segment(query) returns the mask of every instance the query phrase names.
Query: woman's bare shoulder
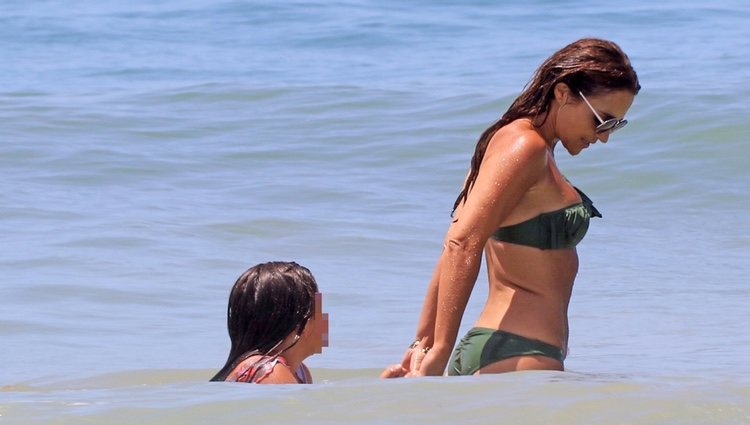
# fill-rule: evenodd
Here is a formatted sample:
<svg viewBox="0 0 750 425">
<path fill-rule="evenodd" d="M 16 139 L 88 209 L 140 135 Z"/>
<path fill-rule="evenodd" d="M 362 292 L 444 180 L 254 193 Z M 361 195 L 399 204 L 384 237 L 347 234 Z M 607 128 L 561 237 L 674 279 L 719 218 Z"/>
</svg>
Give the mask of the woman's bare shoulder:
<svg viewBox="0 0 750 425">
<path fill-rule="evenodd" d="M 535 130 L 529 121 L 524 119 L 519 119 L 508 124 L 500 129 L 493 135 L 486 152 L 485 157 L 491 157 L 495 159 L 503 158 L 518 161 L 528 165 L 536 163 L 540 168 L 546 164 L 548 151 L 548 145 L 539 132 Z"/>
<path fill-rule="evenodd" d="M 496 132 L 486 150 L 476 179 L 466 200 L 454 214 L 452 229 L 460 237 L 465 233 L 479 234 L 488 237 L 492 233 L 519 202 L 523 195 L 543 177 L 548 156 L 548 148 L 542 137 L 530 126 L 514 121 Z M 462 224 L 458 225 L 460 216 Z"/>
<path fill-rule="evenodd" d="M 497 131 L 493 136 L 489 144 L 487 153 L 513 155 L 517 155 L 546 156 L 548 145 L 542 136 L 531 124 L 528 120 L 523 119 L 519 119 L 508 124 Z"/>
</svg>

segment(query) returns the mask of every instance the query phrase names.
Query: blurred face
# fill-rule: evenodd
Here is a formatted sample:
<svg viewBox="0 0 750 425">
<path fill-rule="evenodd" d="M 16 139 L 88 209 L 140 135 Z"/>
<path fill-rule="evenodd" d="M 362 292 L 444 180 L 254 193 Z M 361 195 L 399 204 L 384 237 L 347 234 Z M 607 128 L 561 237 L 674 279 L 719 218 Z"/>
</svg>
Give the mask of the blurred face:
<svg viewBox="0 0 750 425">
<path fill-rule="evenodd" d="M 558 137 L 565 148 L 571 155 L 576 155 L 599 140 L 603 143 L 607 142 L 613 129 L 601 131 L 602 122 L 612 120 L 623 120 L 634 99 L 634 94 L 627 90 L 617 90 L 596 95 L 586 96 L 587 103 L 579 94 L 577 98 L 568 91 L 562 101 L 558 112 L 557 125 Z"/>
<path fill-rule="evenodd" d="M 322 293 L 316 293 L 315 298 L 314 313 L 312 318 L 308 321 L 304 332 L 308 337 L 310 346 L 313 353 L 321 353 L 323 347 L 328 347 L 328 313 L 323 313 L 322 304 Z"/>
</svg>

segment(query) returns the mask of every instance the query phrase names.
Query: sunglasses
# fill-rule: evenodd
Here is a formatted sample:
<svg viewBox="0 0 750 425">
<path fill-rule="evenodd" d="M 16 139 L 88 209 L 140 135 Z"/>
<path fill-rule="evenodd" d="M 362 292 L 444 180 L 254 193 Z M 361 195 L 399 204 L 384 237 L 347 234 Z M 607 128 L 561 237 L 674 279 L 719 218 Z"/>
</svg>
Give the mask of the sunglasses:
<svg viewBox="0 0 750 425">
<path fill-rule="evenodd" d="M 607 131 L 613 132 L 625 126 L 629 122 L 625 119 L 621 119 L 613 118 L 607 120 L 603 120 L 590 103 L 580 90 L 579 92 L 580 95 L 597 119 L 599 123 L 596 128 L 596 133 L 601 133 Z"/>
</svg>

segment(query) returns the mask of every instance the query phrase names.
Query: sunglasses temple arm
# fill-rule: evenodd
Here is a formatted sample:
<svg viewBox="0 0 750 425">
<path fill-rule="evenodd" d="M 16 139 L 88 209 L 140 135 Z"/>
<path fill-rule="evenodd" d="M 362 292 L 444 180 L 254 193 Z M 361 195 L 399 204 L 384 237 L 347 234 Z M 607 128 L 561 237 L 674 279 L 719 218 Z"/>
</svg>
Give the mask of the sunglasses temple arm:
<svg viewBox="0 0 750 425">
<path fill-rule="evenodd" d="M 605 123 L 604 122 L 604 120 L 600 117 L 596 111 L 583 94 L 583 93 L 579 91 L 579 95 L 580 94 L 582 98 L 593 113 L 600 123 L 601 124 Z"/>
</svg>

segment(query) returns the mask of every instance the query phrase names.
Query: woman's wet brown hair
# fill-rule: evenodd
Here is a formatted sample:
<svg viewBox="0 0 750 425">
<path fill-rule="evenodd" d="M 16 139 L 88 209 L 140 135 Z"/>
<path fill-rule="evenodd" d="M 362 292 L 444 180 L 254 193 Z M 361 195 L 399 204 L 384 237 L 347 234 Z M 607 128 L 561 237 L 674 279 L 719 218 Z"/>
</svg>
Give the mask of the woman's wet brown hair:
<svg viewBox="0 0 750 425">
<path fill-rule="evenodd" d="M 540 65 L 523 91 L 515 100 L 501 118 L 484 131 L 478 140 L 472 160 L 470 172 L 462 190 L 454 203 L 453 212 L 466 198 L 477 177 L 482 160 L 492 136 L 502 127 L 519 118 L 531 118 L 535 123 L 541 115 L 546 119 L 546 113 L 554 96 L 554 86 L 559 83 L 566 83 L 575 95 L 580 91 L 586 96 L 619 90 L 630 90 L 634 95 L 640 91 L 640 83 L 628 57 L 616 43 L 607 40 L 592 38 L 584 38 L 567 45 L 553 54 Z"/>
</svg>

